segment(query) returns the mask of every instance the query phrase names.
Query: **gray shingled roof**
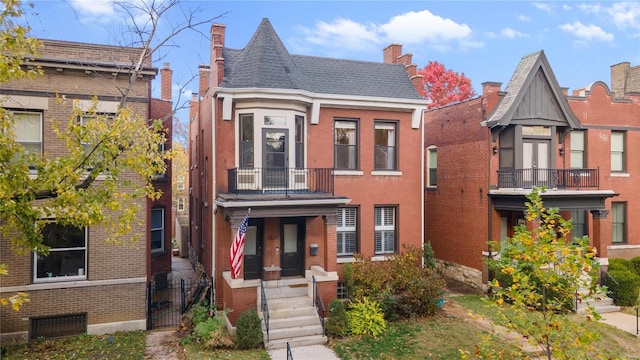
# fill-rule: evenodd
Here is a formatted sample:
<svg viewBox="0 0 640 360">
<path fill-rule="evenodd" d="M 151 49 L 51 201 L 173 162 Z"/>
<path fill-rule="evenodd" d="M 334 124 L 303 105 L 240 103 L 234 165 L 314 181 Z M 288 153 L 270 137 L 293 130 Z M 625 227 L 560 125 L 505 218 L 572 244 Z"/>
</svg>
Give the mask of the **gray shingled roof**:
<svg viewBox="0 0 640 360">
<path fill-rule="evenodd" d="M 315 93 L 411 99 L 420 99 L 403 65 L 296 55 L 289 54 L 270 22 L 265 17 L 245 48 L 241 50 L 223 48 L 223 56 L 225 60 L 225 76 L 219 87 L 226 88 L 254 88 L 293 89 L 305 90 Z"/>
<path fill-rule="evenodd" d="M 509 125 L 510 120 L 538 71 L 539 70 L 543 71 L 567 120 L 574 127 L 578 126 L 579 122 L 569 107 L 565 98 L 545 55 L 543 50 L 524 56 L 521 60 L 509 82 L 505 90 L 505 95 L 488 118 L 485 123 L 487 127 L 505 126 Z"/>
</svg>

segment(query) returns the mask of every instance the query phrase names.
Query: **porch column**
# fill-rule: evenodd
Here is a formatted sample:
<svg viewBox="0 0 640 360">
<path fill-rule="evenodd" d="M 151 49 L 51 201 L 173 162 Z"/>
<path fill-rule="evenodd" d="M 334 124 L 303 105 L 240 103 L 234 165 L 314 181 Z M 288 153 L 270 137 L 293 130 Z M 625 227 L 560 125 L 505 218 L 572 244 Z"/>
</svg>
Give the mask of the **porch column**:
<svg viewBox="0 0 640 360">
<path fill-rule="evenodd" d="M 596 256 L 599 258 L 606 258 L 608 257 L 606 244 L 607 234 L 605 234 L 606 228 L 604 225 L 606 219 L 609 212 L 610 211 L 602 209 L 604 210 L 590 210 L 593 220 L 593 232 L 591 235 L 591 243 L 597 250 Z"/>
<path fill-rule="evenodd" d="M 324 215 L 323 217 L 325 224 L 325 262 L 324 267 L 327 272 L 337 272 L 337 235 L 336 231 L 337 217 L 337 213 L 332 214 Z"/>
</svg>

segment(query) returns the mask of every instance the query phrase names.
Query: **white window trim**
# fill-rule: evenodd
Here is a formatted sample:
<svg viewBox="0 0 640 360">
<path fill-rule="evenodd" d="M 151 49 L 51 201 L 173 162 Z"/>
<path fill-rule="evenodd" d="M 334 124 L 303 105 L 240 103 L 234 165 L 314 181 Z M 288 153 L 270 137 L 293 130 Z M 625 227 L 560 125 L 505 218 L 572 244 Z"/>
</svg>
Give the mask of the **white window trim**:
<svg viewBox="0 0 640 360">
<path fill-rule="evenodd" d="M 160 228 L 155 228 L 151 227 L 152 225 L 150 224 L 150 238 L 153 231 L 161 231 L 162 236 L 161 237 L 161 244 L 160 248 L 152 249 L 151 248 L 151 253 L 157 253 L 164 252 L 165 250 L 165 224 L 166 220 L 165 213 L 165 209 L 161 207 L 151 208 L 152 214 L 154 210 L 158 210 L 162 212 L 162 227 Z M 149 244 L 150 248 L 151 246 L 151 241 Z M 152 218 L 151 221 L 152 223 Z"/>
<path fill-rule="evenodd" d="M 374 170 L 369 173 L 373 176 L 402 176 L 403 174 L 403 172 L 402 171 L 398 171 L 380 170 Z"/>
<path fill-rule="evenodd" d="M 349 232 L 349 233 L 353 232 L 355 235 L 355 243 L 356 241 L 354 252 L 352 253 L 343 253 L 337 252 L 337 257 L 353 257 L 353 255 L 357 250 L 357 241 L 358 243 L 357 234 L 357 225 L 358 211 L 356 207 L 343 207 L 339 208 L 340 214 L 337 219 L 339 221 L 336 225 L 336 236 L 340 232 Z M 354 212 L 353 217 L 354 215 L 354 226 L 348 226 L 344 225 L 345 221 L 345 214 L 346 210 L 353 210 Z M 341 240 L 337 237 L 336 241 L 338 242 Z"/>
<path fill-rule="evenodd" d="M 87 279 L 87 274 L 88 250 L 88 240 L 89 230 L 87 226 L 83 227 L 84 233 L 85 247 L 65 248 L 60 248 L 66 251 L 73 250 L 79 250 L 84 249 L 85 253 L 84 260 L 84 268 L 83 275 L 78 275 L 64 276 L 37 278 L 37 256 L 40 256 L 33 252 L 32 253 L 32 280 L 34 284 L 72 281 L 85 280 Z M 45 220 L 52 223 L 56 222 L 54 218 Z M 62 250 L 50 250 L 51 251 L 57 252 Z"/>
<path fill-rule="evenodd" d="M 437 175 L 436 178 L 436 184 L 434 185 L 430 185 L 431 181 L 430 177 L 431 167 L 430 168 L 431 160 L 431 153 L 434 152 L 436 153 L 436 174 L 437 172 L 437 147 L 432 145 L 432 146 L 427 147 L 426 156 L 426 169 L 425 184 L 427 188 L 433 189 L 437 188 Z"/>
<path fill-rule="evenodd" d="M 397 208 L 392 206 L 379 206 L 374 208 L 374 212 L 380 210 L 382 211 L 381 218 L 384 223 L 385 213 L 389 210 L 393 210 L 393 224 L 375 225 L 375 214 L 374 217 L 374 254 L 377 255 L 395 254 L 397 251 L 397 230 L 396 226 L 397 220 Z M 393 251 L 389 252 L 383 249 L 383 252 L 375 252 L 375 234 L 379 231 L 385 232 L 389 231 L 393 231 L 394 235 L 393 244 Z"/>
</svg>

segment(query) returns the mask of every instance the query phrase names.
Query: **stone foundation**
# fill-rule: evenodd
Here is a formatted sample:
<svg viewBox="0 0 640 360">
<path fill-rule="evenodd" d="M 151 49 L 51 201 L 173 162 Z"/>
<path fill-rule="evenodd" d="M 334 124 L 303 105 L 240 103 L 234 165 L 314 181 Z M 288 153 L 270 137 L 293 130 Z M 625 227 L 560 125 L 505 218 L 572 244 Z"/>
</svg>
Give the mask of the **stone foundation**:
<svg viewBox="0 0 640 360">
<path fill-rule="evenodd" d="M 445 277 L 453 279 L 468 285 L 473 288 L 485 290 L 486 286 L 483 282 L 483 275 L 481 271 L 476 269 L 471 268 L 452 262 L 436 259 L 436 270 Z"/>
</svg>

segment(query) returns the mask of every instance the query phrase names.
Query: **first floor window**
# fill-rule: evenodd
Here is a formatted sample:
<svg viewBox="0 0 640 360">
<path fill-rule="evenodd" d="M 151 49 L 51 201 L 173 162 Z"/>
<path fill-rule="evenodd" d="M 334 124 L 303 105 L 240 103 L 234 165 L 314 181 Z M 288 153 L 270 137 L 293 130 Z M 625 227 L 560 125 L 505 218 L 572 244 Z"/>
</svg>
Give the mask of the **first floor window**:
<svg viewBox="0 0 640 360">
<path fill-rule="evenodd" d="M 185 199 L 181 197 L 179 199 L 178 197 L 177 210 L 180 211 L 184 211 L 185 209 Z"/>
<path fill-rule="evenodd" d="M 396 207 L 376 207 L 374 217 L 375 223 L 374 250 L 375 254 L 387 254 L 395 252 L 396 228 Z"/>
<path fill-rule="evenodd" d="M 587 212 L 584 210 L 575 210 L 571 212 L 572 216 L 572 222 L 573 226 L 572 231 L 572 238 L 581 238 L 584 236 L 588 235 L 586 224 Z"/>
<path fill-rule="evenodd" d="M 338 282 L 337 285 L 337 299 L 344 300 L 348 300 L 348 294 L 347 287 L 345 282 Z"/>
<path fill-rule="evenodd" d="M 611 214 L 612 214 L 612 243 L 626 243 L 626 204 L 622 202 L 613 202 Z"/>
<path fill-rule="evenodd" d="M 153 208 L 151 211 L 151 252 L 160 252 L 164 251 L 164 220 L 165 216 L 163 208 Z"/>
<path fill-rule="evenodd" d="M 53 221 L 46 223 L 42 230 L 43 240 L 43 244 L 49 247 L 49 255 L 39 255 L 34 253 L 34 281 L 56 278 L 56 280 L 84 278 L 87 275 L 85 271 L 87 262 L 87 228 L 60 224 Z"/>
<path fill-rule="evenodd" d="M 336 232 L 337 230 L 337 256 L 352 256 L 356 250 L 357 244 L 357 234 L 356 230 L 357 216 L 357 208 L 354 207 L 338 208 Z"/>
</svg>

